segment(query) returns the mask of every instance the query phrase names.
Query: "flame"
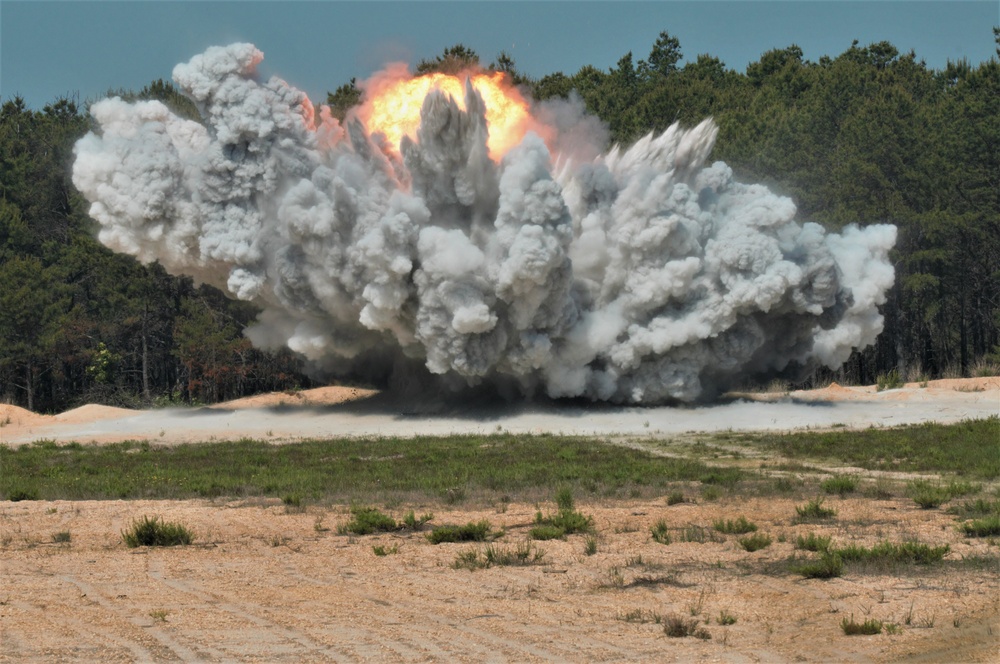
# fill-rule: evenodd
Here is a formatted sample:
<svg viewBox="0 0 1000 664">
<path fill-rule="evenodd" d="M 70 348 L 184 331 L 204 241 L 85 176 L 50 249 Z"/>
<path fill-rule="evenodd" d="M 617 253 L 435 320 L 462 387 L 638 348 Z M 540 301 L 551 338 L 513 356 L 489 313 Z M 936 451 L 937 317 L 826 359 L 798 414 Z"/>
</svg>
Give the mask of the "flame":
<svg viewBox="0 0 1000 664">
<path fill-rule="evenodd" d="M 420 110 L 426 96 L 435 88 L 452 96 L 460 108 L 465 109 L 465 76 L 460 77 L 441 73 L 433 73 L 414 78 L 398 79 L 371 86 L 366 90 L 368 98 L 358 112 L 358 116 L 371 133 L 380 132 L 385 135 L 388 144 L 397 150 L 404 134 L 414 139 L 420 122 Z M 467 74 L 473 87 L 483 98 L 489 135 L 487 143 L 490 156 L 495 162 L 521 141 L 528 128 L 530 118 L 527 103 L 517 90 L 507 84 L 503 71 L 490 74 Z"/>
</svg>

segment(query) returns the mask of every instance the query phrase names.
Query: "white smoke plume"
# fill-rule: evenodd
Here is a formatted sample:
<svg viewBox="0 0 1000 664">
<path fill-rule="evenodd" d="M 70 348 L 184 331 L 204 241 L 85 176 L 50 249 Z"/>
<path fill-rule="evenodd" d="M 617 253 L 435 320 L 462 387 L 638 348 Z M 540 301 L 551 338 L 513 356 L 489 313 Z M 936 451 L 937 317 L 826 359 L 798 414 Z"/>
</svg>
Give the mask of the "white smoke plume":
<svg viewBox="0 0 1000 664">
<path fill-rule="evenodd" d="M 718 131 L 710 119 L 689 130 L 677 126 L 601 155 L 586 142 L 596 124 L 570 102 L 536 106 L 533 114 L 553 128 L 546 141 L 531 132 L 496 164 L 488 154 L 484 101 L 467 83 L 463 109 L 440 91 L 426 96 L 415 141 L 404 137 L 397 157 L 355 120 L 341 125 L 322 108 L 317 118 L 307 97 L 277 78 L 261 83 L 254 71 L 264 55 L 249 43 L 208 50 L 174 69 L 175 83 L 196 103 L 204 124 L 181 119 L 156 100 L 131 104 L 114 97 L 92 105 L 91 114 L 101 128 L 76 144 L 73 182 L 92 204 L 89 212 L 100 224 L 99 240 L 109 247 L 207 283 L 262 307 L 258 323 L 245 332 L 260 347 L 287 346 L 320 366 L 337 371 L 409 367 L 453 385 L 516 384 L 526 393 L 642 404 L 706 399 L 749 378 L 805 374 L 822 364 L 835 369 L 856 349 L 872 344 L 884 324 L 878 309 L 895 277 L 887 256 L 897 237 L 893 225 L 849 226 L 839 235 L 797 220 L 795 204 L 759 185 L 738 184 L 725 163 L 706 164 Z"/>
</svg>

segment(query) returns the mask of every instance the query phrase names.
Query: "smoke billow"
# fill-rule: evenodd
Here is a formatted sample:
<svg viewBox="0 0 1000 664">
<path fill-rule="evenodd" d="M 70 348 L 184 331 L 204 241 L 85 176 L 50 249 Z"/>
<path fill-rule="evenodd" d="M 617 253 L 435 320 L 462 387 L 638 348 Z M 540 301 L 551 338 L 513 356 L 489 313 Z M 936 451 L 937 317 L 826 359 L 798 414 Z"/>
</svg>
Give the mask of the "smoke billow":
<svg viewBox="0 0 1000 664">
<path fill-rule="evenodd" d="M 329 371 L 409 366 L 453 384 L 514 383 L 525 392 L 633 403 L 700 400 L 751 378 L 804 374 L 819 366 L 838 367 L 856 349 L 873 343 L 884 322 L 877 309 L 895 276 L 887 257 L 897 234 L 893 225 L 850 226 L 835 235 L 812 223 L 797 223 L 795 204 L 759 185 L 740 184 L 725 163 L 706 164 L 718 131 L 710 119 L 689 130 L 673 125 L 664 133 L 603 154 L 594 150 L 596 122 L 570 100 L 532 108 L 538 133 L 530 132 L 497 163 L 486 148 L 489 132 L 483 99 L 467 82 L 463 101 L 432 90 L 423 101 L 416 136 L 402 139 L 397 152 L 357 120 L 339 124 L 324 107 L 317 115 L 305 95 L 276 78 L 261 83 L 254 72 L 263 55 L 249 43 L 210 49 L 174 70 L 174 81 L 196 104 L 204 123 L 181 119 L 156 100 L 129 104 L 115 97 L 92 105 L 91 114 L 101 128 L 78 141 L 72 180 L 91 202 L 90 214 L 100 223 L 99 240 L 109 247 L 204 282 L 262 307 L 258 322 L 245 333 L 259 347 L 287 346 Z"/>
</svg>

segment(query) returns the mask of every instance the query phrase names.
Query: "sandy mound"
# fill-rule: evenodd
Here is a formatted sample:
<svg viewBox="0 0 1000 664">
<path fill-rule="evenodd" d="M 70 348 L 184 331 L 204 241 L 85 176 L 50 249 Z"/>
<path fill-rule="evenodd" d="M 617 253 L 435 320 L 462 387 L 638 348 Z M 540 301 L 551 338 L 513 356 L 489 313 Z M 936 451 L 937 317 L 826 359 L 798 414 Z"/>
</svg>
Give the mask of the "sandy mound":
<svg viewBox="0 0 1000 664">
<path fill-rule="evenodd" d="M 279 392 L 256 395 L 214 405 L 210 408 L 232 410 L 236 409 L 259 408 L 282 406 L 332 405 L 366 398 L 378 394 L 378 390 L 339 386 L 327 386 L 308 390 Z"/>
<path fill-rule="evenodd" d="M 47 417 L 17 406 L 6 404 L 0 404 L 0 426 L 28 426 L 45 421 Z"/>
<path fill-rule="evenodd" d="M 137 413 L 137 411 L 128 409 L 96 404 L 87 404 L 54 416 L 54 420 L 61 423 L 82 423 L 124 417 Z"/>
</svg>

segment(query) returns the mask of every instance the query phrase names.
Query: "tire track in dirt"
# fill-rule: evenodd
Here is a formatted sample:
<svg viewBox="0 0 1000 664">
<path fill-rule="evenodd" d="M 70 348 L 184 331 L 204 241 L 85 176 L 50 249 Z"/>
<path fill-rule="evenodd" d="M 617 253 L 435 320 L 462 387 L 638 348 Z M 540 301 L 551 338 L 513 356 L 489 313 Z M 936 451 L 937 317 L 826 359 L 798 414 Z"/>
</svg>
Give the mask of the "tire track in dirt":
<svg viewBox="0 0 1000 664">
<path fill-rule="evenodd" d="M 296 644 L 307 651 L 313 657 L 319 655 L 336 662 L 351 662 L 351 659 L 325 645 L 317 643 L 301 632 L 255 614 L 232 601 L 228 597 L 196 588 L 184 580 L 167 576 L 162 558 L 149 559 L 147 566 L 147 574 L 149 578 L 174 590 L 196 598 L 214 610 L 224 611 L 283 640 Z"/>
<path fill-rule="evenodd" d="M 137 652 L 139 661 L 151 661 L 164 659 L 162 652 L 164 650 L 174 659 L 187 662 L 205 660 L 206 656 L 185 646 L 172 637 L 163 630 L 146 624 L 135 616 L 130 614 L 116 606 L 112 600 L 104 595 L 93 586 L 70 575 L 59 575 L 60 579 L 75 586 L 83 594 L 105 610 L 134 626 L 141 635 L 151 637 L 160 647 L 160 653 L 142 650 L 142 646 L 119 633 L 118 637 L 126 639 L 126 643 L 134 644 L 128 648 Z"/>
</svg>

